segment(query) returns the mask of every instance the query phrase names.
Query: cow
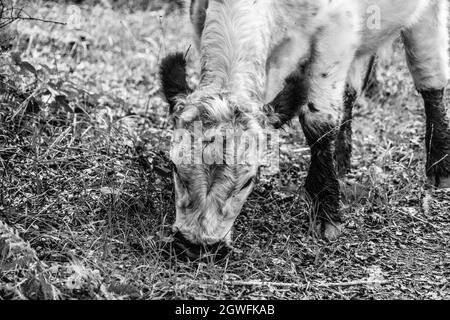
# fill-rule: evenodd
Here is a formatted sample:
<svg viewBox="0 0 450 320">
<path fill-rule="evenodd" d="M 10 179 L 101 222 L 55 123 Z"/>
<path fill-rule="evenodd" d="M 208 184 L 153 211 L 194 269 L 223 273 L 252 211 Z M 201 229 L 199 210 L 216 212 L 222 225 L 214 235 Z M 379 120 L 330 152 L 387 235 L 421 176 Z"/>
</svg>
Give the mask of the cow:
<svg viewBox="0 0 450 320">
<path fill-rule="evenodd" d="M 314 208 L 322 237 L 330 240 L 336 240 L 342 232 L 338 171 L 347 172 L 349 165 L 351 112 L 342 112 L 343 105 L 349 111 L 363 88 L 374 55 L 401 35 L 405 48 L 408 65 L 416 87 L 423 97 L 426 116 L 426 174 L 431 184 L 438 188 L 450 188 L 450 133 L 444 94 L 449 77 L 447 16 L 449 3 L 445 0 L 192 0 L 190 14 L 201 62 L 200 81 L 195 91 L 189 87 L 186 78 L 186 59 L 182 53 L 171 54 L 162 61 L 160 72 L 162 88 L 168 102 L 175 128 L 193 132 L 193 122 L 205 123 L 205 131 L 221 128 L 240 128 L 252 136 L 268 128 L 281 128 L 293 118 L 298 117 L 311 152 L 311 161 L 304 188 Z M 192 258 L 199 257 L 204 250 L 231 247 L 232 227 L 246 200 L 254 188 L 258 167 L 254 164 L 232 164 L 226 163 L 175 164 L 173 173 L 176 203 L 176 220 L 173 226 L 175 237 L 174 245 Z M 207 138 L 204 147 L 212 141 Z"/>
</svg>

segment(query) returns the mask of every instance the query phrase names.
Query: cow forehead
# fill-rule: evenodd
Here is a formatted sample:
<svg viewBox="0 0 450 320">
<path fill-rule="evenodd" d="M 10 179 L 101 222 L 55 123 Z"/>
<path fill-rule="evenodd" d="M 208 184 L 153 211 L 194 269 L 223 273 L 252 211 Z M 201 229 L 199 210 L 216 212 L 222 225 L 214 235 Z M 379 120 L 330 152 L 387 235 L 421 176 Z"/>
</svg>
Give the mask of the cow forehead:
<svg viewBox="0 0 450 320">
<path fill-rule="evenodd" d="M 206 123 L 216 124 L 231 123 L 238 125 L 244 125 L 248 122 L 258 118 L 261 118 L 263 114 L 258 103 L 249 99 L 228 93 L 220 93 L 212 92 L 208 89 L 200 89 L 187 96 L 180 99 L 178 113 L 177 111 L 174 117 L 183 118 L 185 123 L 189 123 L 196 120 Z"/>
</svg>

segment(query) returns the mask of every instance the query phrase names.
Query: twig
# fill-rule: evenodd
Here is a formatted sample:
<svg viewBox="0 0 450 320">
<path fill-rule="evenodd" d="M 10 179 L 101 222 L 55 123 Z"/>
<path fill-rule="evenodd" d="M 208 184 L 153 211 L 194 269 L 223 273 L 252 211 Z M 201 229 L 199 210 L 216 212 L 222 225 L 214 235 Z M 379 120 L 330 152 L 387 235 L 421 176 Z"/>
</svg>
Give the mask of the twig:
<svg viewBox="0 0 450 320">
<path fill-rule="evenodd" d="M 347 287 L 351 286 L 368 285 L 382 285 L 387 284 L 392 282 L 392 280 L 374 281 L 365 280 L 362 280 L 358 281 L 347 282 L 327 283 L 322 283 L 316 284 L 316 286 L 321 287 Z"/>
<path fill-rule="evenodd" d="M 423 219 L 416 215 L 414 215 L 403 210 L 400 208 L 398 208 L 395 210 L 403 214 L 407 215 L 413 219 L 415 219 L 434 228 L 435 229 L 440 229 L 437 226 L 430 222 Z"/>
<path fill-rule="evenodd" d="M 222 285 L 231 286 L 260 286 L 275 287 L 301 289 L 307 286 L 305 284 L 294 283 L 272 282 L 266 282 L 257 280 L 255 281 L 224 281 L 212 280 L 204 282 L 198 282 L 193 280 L 189 280 L 188 282 L 194 284 L 200 283 L 212 286 Z M 358 281 L 347 282 L 325 283 L 311 283 L 309 287 L 328 287 L 326 288 L 335 287 L 344 287 L 366 285 L 382 285 L 387 284 L 392 282 L 391 280 L 379 281 L 360 280 Z"/>
<path fill-rule="evenodd" d="M 33 17 L 26 12 L 25 12 L 23 8 L 18 9 L 13 7 L 6 7 L 3 3 L 3 1 L 0 1 L 0 5 L 1 9 L 0 14 L 0 21 L 2 21 L 0 24 L 0 28 L 3 28 L 15 21 L 20 20 L 26 20 L 37 21 L 62 25 L 66 25 L 66 23 L 57 21 Z M 8 12 L 10 13 L 8 17 L 3 13 Z M 14 13 L 17 9 L 19 11 L 18 12 L 14 14 Z"/>
<path fill-rule="evenodd" d="M 62 25 L 66 25 L 66 23 L 57 21 L 50 20 L 38 18 L 30 17 L 21 17 L 17 16 L 19 17 L 2 17 L 3 20 L 8 20 L 12 21 L 19 20 L 27 20 L 38 21 L 48 23 L 50 23 Z"/>
</svg>

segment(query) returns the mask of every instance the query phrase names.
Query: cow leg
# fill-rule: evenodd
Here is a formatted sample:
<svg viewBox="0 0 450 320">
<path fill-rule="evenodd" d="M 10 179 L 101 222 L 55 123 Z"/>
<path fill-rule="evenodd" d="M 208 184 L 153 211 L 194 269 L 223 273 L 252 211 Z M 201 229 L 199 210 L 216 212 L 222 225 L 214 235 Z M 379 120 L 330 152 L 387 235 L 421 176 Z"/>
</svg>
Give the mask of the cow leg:
<svg viewBox="0 0 450 320">
<path fill-rule="evenodd" d="M 403 36 L 407 59 L 416 87 L 424 99 L 426 118 L 426 148 L 427 154 L 426 173 L 430 181 L 435 187 L 450 188 L 450 132 L 449 121 L 444 96 L 449 77 L 447 16 L 448 6 L 447 1 L 435 1 L 418 23 L 403 32 Z"/>
<path fill-rule="evenodd" d="M 344 108 L 341 122 L 335 145 L 335 153 L 338 177 L 344 177 L 350 170 L 351 165 L 352 143 L 352 118 L 353 108 L 357 97 L 357 93 L 355 89 L 347 84 L 344 96 Z"/>
<path fill-rule="evenodd" d="M 344 98 L 343 109 L 340 126 L 335 145 L 336 145 L 335 153 L 338 175 L 341 179 L 349 172 L 351 167 L 352 145 L 352 132 L 353 110 L 357 99 L 367 88 L 372 76 L 376 62 L 376 56 L 364 56 L 356 58 L 353 62 L 347 78 L 347 83 Z"/>
<path fill-rule="evenodd" d="M 342 14 L 334 15 L 328 26 L 320 30 L 313 40 L 309 65 L 309 90 L 306 104 L 300 107 L 300 120 L 306 138 L 311 150 L 311 162 L 309 171 L 306 179 L 305 188 L 312 202 L 314 211 L 321 223 L 322 235 L 329 240 L 337 238 L 341 234 L 340 193 L 334 155 L 336 134 L 338 126 L 339 110 L 342 105 L 347 75 L 351 66 L 357 45 L 359 40 L 356 28 L 359 22 L 352 20 L 357 16 L 352 14 L 351 9 L 342 8 Z"/>
<path fill-rule="evenodd" d="M 306 191 L 312 203 L 312 211 L 314 223 L 317 219 L 321 226 L 321 232 L 324 237 L 331 240 L 339 236 L 342 221 L 339 209 L 340 201 L 340 194 L 334 157 L 334 143 L 336 135 L 337 119 L 334 115 L 323 111 L 302 110 L 300 114 L 300 120 L 306 138 L 311 149 L 311 162 L 305 185 Z"/>
</svg>

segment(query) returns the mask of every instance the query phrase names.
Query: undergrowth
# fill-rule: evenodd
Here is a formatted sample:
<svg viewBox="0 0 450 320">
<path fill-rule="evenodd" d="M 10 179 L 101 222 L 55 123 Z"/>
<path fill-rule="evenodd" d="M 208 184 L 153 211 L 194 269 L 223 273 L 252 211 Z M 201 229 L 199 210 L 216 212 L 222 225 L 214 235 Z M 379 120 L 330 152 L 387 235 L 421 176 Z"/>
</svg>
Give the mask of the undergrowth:
<svg viewBox="0 0 450 320">
<path fill-rule="evenodd" d="M 158 76 L 158 65 L 163 55 L 176 50 L 187 52 L 192 44 L 187 17 L 179 10 L 163 5 L 143 10 L 97 4 L 50 3 L 40 2 L 27 4 L 28 13 L 49 21 L 70 22 L 64 25 L 23 19 L 11 25 L 14 38 L 1 54 L 0 81 L 0 299 L 267 299 L 450 299 L 450 230 L 450 194 L 426 188 L 424 173 L 424 124 L 422 103 L 413 88 L 399 43 L 391 61 L 381 63 L 376 75 L 378 85 L 356 110 L 353 170 L 342 183 L 342 208 L 346 222 L 343 236 L 336 243 L 327 243 L 315 238 L 307 221 L 308 207 L 302 188 L 310 156 L 297 122 L 282 133 L 280 173 L 264 176 L 248 201 L 235 226 L 234 246 L 243 252 L 238 256 L 231 256 L 222 264 L 180 262 L 166 250 L 174 217 L 174 198 L 168 154 L 171 135 L 167 106 L 161 97 Z M 189 58 L 189 81 L 195 85 L 198 80 L 198 58 L 191 48 Z"/>
</svg>

